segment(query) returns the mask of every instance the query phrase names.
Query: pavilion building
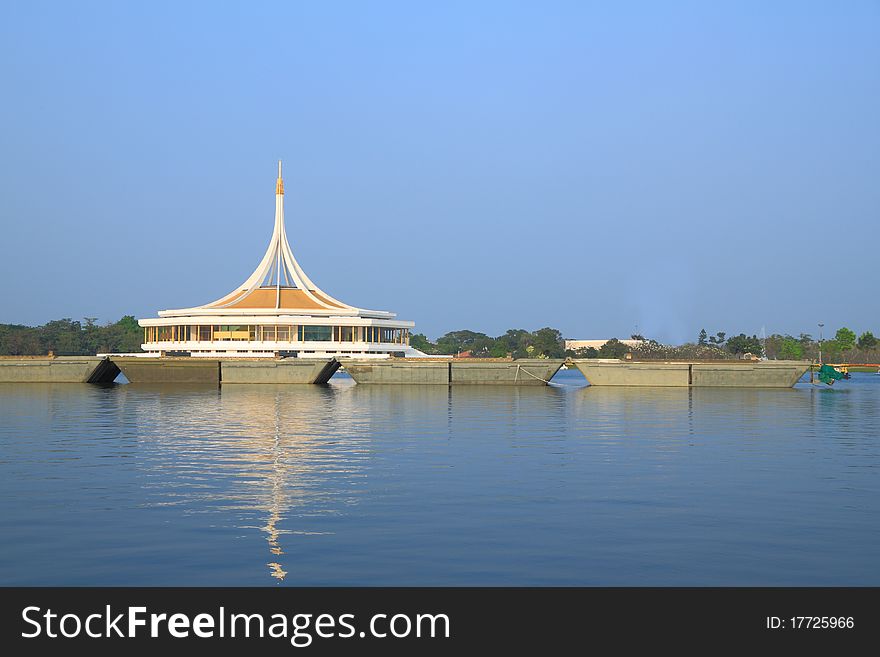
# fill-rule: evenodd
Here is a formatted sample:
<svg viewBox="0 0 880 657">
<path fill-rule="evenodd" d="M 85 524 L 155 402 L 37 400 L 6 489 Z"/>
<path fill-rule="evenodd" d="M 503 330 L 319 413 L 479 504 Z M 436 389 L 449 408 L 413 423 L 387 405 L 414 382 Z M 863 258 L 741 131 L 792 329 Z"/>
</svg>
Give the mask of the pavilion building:
<svg viewBox="0 0 880 657">
<path fill-rule="evenodd" d="M 284 189 L 279 160 L 276 193 L 274 230 L 267 250 L 255 271 L 232 292 L 208 304 L 184 309 L 159 311 L 159 317 L 138 320 L 144 331 L 143 349 L 151 355 L 190 355 L 194 357 L 264 357 L 287 356 L 320 358 L 334 356 L 375 357 L 425 355 L 408 344 L 414 322 L 397 320 L 393 312 L 362 309 L 337 300 L 316 286 L 307 276 L 294 257 L 287 238 L 284 219 Z"/>
</svg>

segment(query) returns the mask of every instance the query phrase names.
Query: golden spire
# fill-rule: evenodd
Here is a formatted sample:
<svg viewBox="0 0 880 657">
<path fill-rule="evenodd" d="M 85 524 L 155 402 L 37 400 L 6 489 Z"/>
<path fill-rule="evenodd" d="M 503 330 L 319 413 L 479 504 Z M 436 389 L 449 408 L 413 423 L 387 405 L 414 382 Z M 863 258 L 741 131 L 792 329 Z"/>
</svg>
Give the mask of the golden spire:
<svg viewBox="0 0 880 657">
<path fill-rule="evenodd" d="M 276 195 L 284 195 L 284 190 L 282 176 L 282 163 L 280 159 L 278 162 L 278 176 L 276 184 Z"/>
</svg>

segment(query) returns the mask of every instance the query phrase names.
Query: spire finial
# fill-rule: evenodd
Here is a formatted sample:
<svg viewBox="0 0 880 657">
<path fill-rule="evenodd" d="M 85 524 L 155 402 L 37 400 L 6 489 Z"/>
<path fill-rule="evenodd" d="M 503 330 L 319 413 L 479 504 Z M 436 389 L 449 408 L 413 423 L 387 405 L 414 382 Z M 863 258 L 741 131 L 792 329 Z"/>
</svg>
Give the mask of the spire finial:
<svg viewBox="0 0 880 657">
<path fill-rule="evenodd" d="M 283 183 L 282 176 L 282 162 L 279 158 L 278 165 L 278 176 L 276 184 L 276 195 L 283 195 L 284 193 Z"/>
</svg>

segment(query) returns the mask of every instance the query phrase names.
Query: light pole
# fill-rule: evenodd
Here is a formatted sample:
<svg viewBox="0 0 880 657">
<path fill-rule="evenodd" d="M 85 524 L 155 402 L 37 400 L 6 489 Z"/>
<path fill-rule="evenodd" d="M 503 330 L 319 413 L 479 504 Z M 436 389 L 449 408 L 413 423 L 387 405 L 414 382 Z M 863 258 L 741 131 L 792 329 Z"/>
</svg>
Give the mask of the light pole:
<svg viewBox="0 0 880 657">
<path fill-rule="evenodd" d="M 822 365 L 822 330 L 824 326 L 824 323 L 818 323 L 819 331 L 819 364 Z"/>
</svg>

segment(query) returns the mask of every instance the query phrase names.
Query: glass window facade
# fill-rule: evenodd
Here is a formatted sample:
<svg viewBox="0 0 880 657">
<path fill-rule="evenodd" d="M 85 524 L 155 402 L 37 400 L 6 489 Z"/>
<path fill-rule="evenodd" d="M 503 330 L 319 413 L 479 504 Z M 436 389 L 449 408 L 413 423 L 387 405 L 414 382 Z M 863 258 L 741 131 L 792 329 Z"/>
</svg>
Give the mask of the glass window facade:
<svg viewBox="0 0 880 657">
<path fill-rule="evenodd" d="M 271 342 L 322 341 L 409 344 L 409 329 L 404 329 L 369 326 L 365 327 L 314 325 L 174 325 L 170 326 L 151 326 L 144 329 L 145 343 L 166 342 L 256 341 Z"/>
<path fill-rule="evenodd" d="M 300 341 L 332 341 L 332 327 L 328 326 L 317 326 L 303 325 L 299 327 L 300 337 Z"/>
</svg>

